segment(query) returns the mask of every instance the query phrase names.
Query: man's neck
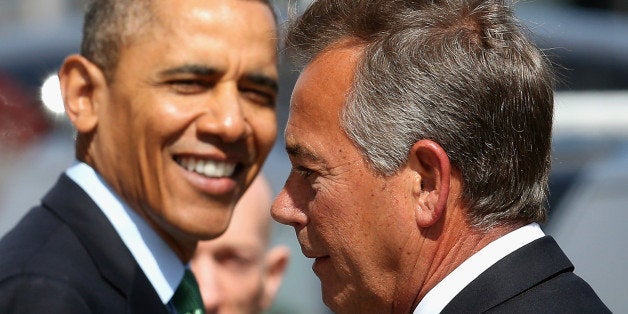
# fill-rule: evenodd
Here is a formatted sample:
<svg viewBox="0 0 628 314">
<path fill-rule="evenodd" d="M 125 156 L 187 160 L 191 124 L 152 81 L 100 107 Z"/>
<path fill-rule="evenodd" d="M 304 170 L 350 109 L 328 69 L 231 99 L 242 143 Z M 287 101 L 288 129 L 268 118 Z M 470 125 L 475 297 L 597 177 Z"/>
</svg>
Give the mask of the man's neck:
<svg viewBox="0 0 628 314">
<path fill-rule="evenodd" d="M 428 292 L 465 261 L 470 257 L 497 239 L 522 226 L 521 224 L 517 225 L 509 225 L 497 226 L 486 231 L 475 228 L 469 225 L 461 214 L 451 219 L 445 219 L 445 225 L 441 229 L 437 237 L 433 238 L 433 244 L 431 250 L 430 255 L 423 255 L 418 258 L 424 259 L 427 256 L 432 256 L 428 263 L 426 275 L 419 292 L 413 302 L 413 309 L 423 299 Z M 462 210 L 457 210 L 456 213 L 462 213 Z"/>
</svg>

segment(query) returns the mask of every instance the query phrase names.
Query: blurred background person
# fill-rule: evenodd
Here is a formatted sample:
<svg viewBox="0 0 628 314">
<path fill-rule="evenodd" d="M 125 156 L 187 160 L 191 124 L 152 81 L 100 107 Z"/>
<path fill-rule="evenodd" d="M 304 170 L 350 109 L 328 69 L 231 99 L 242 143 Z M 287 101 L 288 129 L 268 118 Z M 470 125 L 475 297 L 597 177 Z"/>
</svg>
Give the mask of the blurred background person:
<svg viewBox="0 0 628 314">
<path fill-rule="evenodd" d="M 236 205 L 229 227 L 223 235 L 214 240 L 200 241 L 190 264 L 198 282 L 205 307 L 207 313 L 235 314 L 254 313 L 260 313 L 270 307 L 278 291 L 289 260 L 289 249 L 284 246 L 269 247 L 272 223 L 269 210 L 271 205 L 273 196 L 271 187 L 265 177 L 259 175 Z"/>
</svg>

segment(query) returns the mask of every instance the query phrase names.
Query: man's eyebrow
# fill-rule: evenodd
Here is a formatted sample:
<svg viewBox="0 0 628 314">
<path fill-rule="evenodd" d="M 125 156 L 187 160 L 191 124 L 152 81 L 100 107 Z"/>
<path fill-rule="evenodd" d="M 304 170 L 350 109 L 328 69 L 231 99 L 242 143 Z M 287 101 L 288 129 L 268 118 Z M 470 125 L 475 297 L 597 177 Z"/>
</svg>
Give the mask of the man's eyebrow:
<svg viewBox="0 0 628 314">
<path fill-rule="evenodd" d="M 172 68 L 170 68 L 160 72 L 160 75 L 165 76 L 170 76 L 180 74 L 191 74 L 199 76 L 211 76 L 220 73 L 218 69 L 210 67 L 204 65 L 194 64 L 187 64 L 179 66 Z"/>
<path fill-rule="evenodd" d="M 178 74 L 191 74 L 199 76 L 212 76 L 221 73 L 219 69 L 203 65 L 195 64 L 186 64 L 161 71 L 160 74 L 162 76 L 170 76 Z M 279 85 L 277 80 L 269 76 L 262 74 L 253 73 L 244 76 L 244 80 L 251 83 L 268 88 L 276 92 L 278 91 Z"/>
<path fill-rule="evenodd" d="M 317 162 L 321 162 L 324 160 L 317 155 L 313 152 L 307 148 L 301 145 L 297 144 L 292 145 L 290 144 L 286 144 L 286 150 L 287 154 L 295 158 L 307 159 L 311 161 Z"/>
<path fill-rule="evenodd" d="M 254 74 L 249 74 L 244 76 L 244 81 L 252 83 L 256 85 L 268 88 L 275 92 L 278 92 L 279 86 L 278 81 L 268 76 L 263 74 L 253 73 Z"/>
</svg>

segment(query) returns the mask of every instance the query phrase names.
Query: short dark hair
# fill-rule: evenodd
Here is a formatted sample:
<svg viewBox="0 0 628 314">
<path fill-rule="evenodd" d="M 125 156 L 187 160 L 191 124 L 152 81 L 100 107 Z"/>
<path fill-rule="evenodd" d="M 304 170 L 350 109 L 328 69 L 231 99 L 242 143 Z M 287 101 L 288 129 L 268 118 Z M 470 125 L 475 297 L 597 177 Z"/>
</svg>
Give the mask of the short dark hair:
<svg viewBox="0 0 628 314">
<path fill-rule="evenodd" d="M 152 16 L 150 8 L 151 0 L 92 0 L 89 4 L 84 18 L 83 31 L 83 37 L 81 45 L 81 54 L 100 68 L 108 79 L 113 78 L 113 72 L 118 62 L 119 53 L 122 47 L 132 39 L 132 34 L 136 32 L 138 27 L 147 23 Z"/>
<path fill-rule="evenodd" d="M 131 44 L 135 37 L 139 34 L 142 27 L 150 23 L 153 17 L 151 6 L 154 0 L 91 0 L 88 5 L 83 24 L 83 35 L 80 54 L 98 66 L 104 73 L 107 79 L 111 80 L 119 60 L 119 52 L 123 46 Z M 263 2 L 274 12 L 269 0 L 249 0 Z"/>
<path fill-rule="evenodd" d="M 554 77 L 550 64 L 540 50 L 527 38 L 509 6 L 502 0 L 317 0 L 291 25 L 286 35 L 286 48 L 292 59 L 304 66 L 333 43 L 352 38 L 364 50 L 356 71 L 353 86 L 342 113 L 341 124 L 347 135 L 361 151 L 375 172 L 385 176 L 395 174 L 406 162 L 410 148 L 419 139 L 430 139 L 440 144 L 446 151 L 454 167 L 463 175 L 463 201 L 468 209 L 468 221 L 477 228 L 487 230 L 498 224 L 541 222 L 546 218 L 546 202 L 550 162 Z"/>
</svg>

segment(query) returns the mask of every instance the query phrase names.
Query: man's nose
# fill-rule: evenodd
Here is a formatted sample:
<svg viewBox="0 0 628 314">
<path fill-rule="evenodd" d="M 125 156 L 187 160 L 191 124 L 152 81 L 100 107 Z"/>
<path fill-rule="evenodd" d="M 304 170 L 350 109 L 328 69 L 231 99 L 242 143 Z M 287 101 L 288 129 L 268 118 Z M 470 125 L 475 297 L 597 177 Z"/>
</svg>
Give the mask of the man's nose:
<svg viewBox="0 0 628 314">
<path fill-rule="evenodd" d="M 197 119 L 197 132 L 201 135 L 207 135 L 219 137 L 223 141 L 228 143 L 235 142 L 247 136 L 252 132 L 251 127 L 244 114 L 238 88 L 235 84 L 225 84 L 216 88 L 209 103 L 205 113 Z"/>
<path fill-rule="evenodd" d="M 274 220 L 280 223 L 298 228 L 307 225 L 308 219 L 305 213 L 295 205 L 295 203 L 292 197 L 288 192 L 285 187 L 281 191 L 277 196 L 272 205 L 271 210 L 271 214 Z"/>
<path fill-rule="evenodd" d="M 196 275 L 203 303 L 207 313 L 215 313 L 223 302 L 223 293 L 220 287 L 220 279 L 217 275 L 215 265 L 211 263 L 204 263 L 202 266 L 202 271 L 198 271 Z"/>
</svg>

